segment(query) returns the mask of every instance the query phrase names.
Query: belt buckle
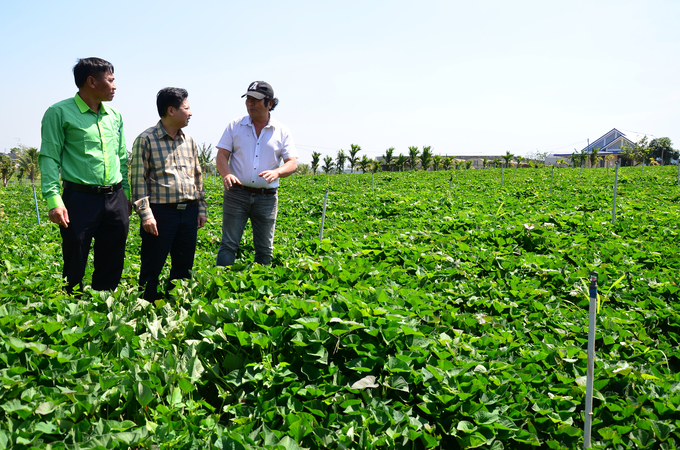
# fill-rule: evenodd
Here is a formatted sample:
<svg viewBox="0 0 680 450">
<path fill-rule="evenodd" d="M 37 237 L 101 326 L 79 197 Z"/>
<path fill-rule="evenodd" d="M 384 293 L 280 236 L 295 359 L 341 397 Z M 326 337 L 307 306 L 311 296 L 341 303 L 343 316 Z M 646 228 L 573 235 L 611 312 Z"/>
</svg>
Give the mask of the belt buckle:
<svg viewBox="0 0 680 450">
<path fill-rule="evenodd" d="M 177 210 L 186 210 L 187 206 L 187 204 L 185 203 L 178 203 L 177 206 Z"/>
</svg>

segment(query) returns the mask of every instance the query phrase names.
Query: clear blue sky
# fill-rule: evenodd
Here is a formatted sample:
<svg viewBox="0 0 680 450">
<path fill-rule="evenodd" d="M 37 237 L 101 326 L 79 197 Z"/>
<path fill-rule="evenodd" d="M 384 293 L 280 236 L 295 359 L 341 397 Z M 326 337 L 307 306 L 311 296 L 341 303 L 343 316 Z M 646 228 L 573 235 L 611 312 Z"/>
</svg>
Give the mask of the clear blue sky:
<svg viewBox="0 0 680 450">
<path fill-rule="evenodd" d="M 6 106 L 0 109 L 0 152 L 18 144 L 40 147 L 40 119 L 48 106 L 76 93 L 71 69 L 79 57 L 98 56 L 113 62 L 118 90 L 112 105 L 123 113 L 128 149 L 139 132 L 156 123 L 155 95 L 162 86 L 186 87 L 194 116 L 185 131 L 199 141 L 216 145 L 227 122 L 246 113 L 241 97 L 252 80 L 265 80 L 273 86 L 280 103 L 273 115 L 291 129 L 303 163 L 309 163 L 314 150 L 330 156 L 357 143 L 369 157 L 381 156 L 388 147 L 396 147 L 395 154 L 408 154 L 407 146 L 431 145 L 435 154 L 462 155 L 525 154 L 531 151 L 572 152 L 613 128 L 668 138 L 680 149 L 680 2 L 675 0 L 469 1 L 278 1 L 274 2 L 140 1 L 95 2 L 39 1 L 3 2 L 0 34 L 2 91 Z"/>
</svg>

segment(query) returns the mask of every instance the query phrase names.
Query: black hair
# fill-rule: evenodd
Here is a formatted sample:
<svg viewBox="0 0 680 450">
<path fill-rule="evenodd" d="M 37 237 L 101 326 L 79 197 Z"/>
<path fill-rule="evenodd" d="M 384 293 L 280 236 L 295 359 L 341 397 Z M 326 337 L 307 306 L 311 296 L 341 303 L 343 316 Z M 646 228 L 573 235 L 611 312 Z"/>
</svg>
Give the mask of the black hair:
<svg viewBox="0 0 680 450">
<path fill-rule="evenodd" d="M 109 72 L 114 73 L 114 68 L 112 64 L 105 60 L 95 57 L 88 58 L 79 59 L 73 69 L 75 83 L 79 89 L 84 86 L 89 76 L 92 76 L 98 78 Z"/>
<path fill-rule="evenodd" d="M 157 107 L 159 115 L 162 118 L 166 116 L 169 107 L 173 107 L 179 109 L 185 99 L 188 98 L 188 94 L 187 90 L 181 88 L 167 87 L 160 90 L 157 95 Z"/>
<path fill-rule="evenodd" d="M 267 107 L 269 103 L 270 99 L 272 102 L 272 106 L 270 110 L 271 111 L 273 111 L 278 104 L 279 102 L 278 98 L 265 97 L 264 100 L 264 106 Z"/>
</svg>

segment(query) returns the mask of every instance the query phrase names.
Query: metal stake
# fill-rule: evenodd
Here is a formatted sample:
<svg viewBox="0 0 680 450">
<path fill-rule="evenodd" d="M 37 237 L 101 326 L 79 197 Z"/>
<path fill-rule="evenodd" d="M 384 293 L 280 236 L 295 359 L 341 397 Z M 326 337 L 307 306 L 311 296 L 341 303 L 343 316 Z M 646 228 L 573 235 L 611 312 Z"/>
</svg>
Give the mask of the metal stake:
<svg viewBox="0 0 680 450">
<path fill-rule="evenodd" d="M 612 217 L 612 221 L 613 225 L 615 223 L 616 211 L 616 199 L 617 191 L 618 175 L 619 163 L 617 160 L 615 171 L 615 180 L 614 184 L 613 201 Z"/>
<path fill-rule="evenodd" d="M 327 203 L 328 195 L 328 188 L 325 189 L 324 201 L 323 206 L 321 223 L 319 239 L 320 243 L 323 239 L 323 232 L 325 219 Z"/>
<path fill-rule="evenodd" d="M 375 192 L 375 186 L 374 177 L 375 173 L 372 173 L 372 191 L 374 195 Z"/>
<path fill-rule="evenodd" d="M 36 193 L 35 186 L 33 183 L 33 191 L 37 217 L 38 225 L 42 224 L 41 223 L 39 214 L 37 198 Z"/>
<path fill-rule="evenodd" d="M 505 168 L 501 167 L 501 188 L 503 185 L 503 175 L 504 169 Z"/>
<path fill-rule="evenodd" d="M 598 275 L 596 271 L 590 272 L 590 286 L 589 323 L 588 348 L 587 376 L 586 385 L 586 400 L 585 413 L 584 436 L 584 448 L 587 449 L 591 446 L 592 411 L 593 395 L 594 373 L 595 345 L 595 333 L 597 301 L 597 285 Z"/>
</svg>

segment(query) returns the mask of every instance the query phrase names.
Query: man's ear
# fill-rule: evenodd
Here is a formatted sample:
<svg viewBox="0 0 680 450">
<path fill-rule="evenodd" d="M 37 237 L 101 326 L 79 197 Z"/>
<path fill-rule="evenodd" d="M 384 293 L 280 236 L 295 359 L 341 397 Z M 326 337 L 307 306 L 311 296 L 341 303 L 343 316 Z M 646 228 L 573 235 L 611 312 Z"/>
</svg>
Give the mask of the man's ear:
<svg viewBox="0 0 680 450">
<path fill-rule="evenodd" d="M 95 88 L 96 82 L 97 80 L 92 76 L 88 76 L 86 80 L 86 85 L 87 85 L 91 88 Z"/>
<path fill-rule="evenodd" d="M 174 116 L 175 112 L 176 112 L 176 108 L 172 107 L 174 106 L 169 106 L 167 110 L 167 116 L 170 117 Z"/>
</svg>

